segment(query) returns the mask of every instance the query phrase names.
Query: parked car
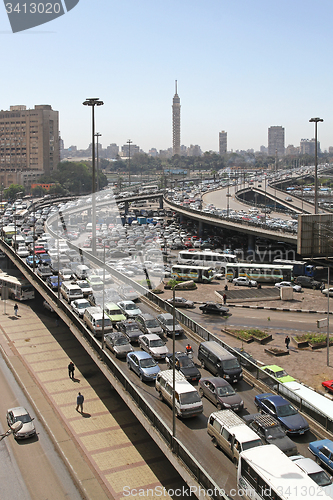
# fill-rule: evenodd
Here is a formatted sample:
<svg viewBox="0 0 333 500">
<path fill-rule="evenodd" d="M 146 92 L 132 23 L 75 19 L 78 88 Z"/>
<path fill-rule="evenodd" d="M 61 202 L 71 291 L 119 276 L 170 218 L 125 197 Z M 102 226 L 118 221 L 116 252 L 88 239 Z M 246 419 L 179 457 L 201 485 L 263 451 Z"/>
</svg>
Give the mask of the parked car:
<svg viewBox="0 0 333 500">
<path fill-rule="evenodd" d="M 318 464 L 313 460 L 305 457 L 301 455 L 296 455 L 289 458 L 320 487 L 324 490 L 324 497 L 333 498 L 333 485 L 332 480 L 324 469 Z"/>
<path fill-rule="evenodd" d="M 230 409 L 236 412 L 242 410 L 244 406 L 243 399 L 238 395 L 233 387 L 224 379 L 220 377 L 213 377 L 205 378 L 207 377 L 199 379 L 199 393 L 202 398 L 204 396 L 208 399 L 216 406 L 218 410 L 225 409 Z"/>
<path fill-rule="evenodd" d="M 79 317 L 83 317 L 85 311 L 87 307 L 90 307 L 90 303 L 86 299 L 82 298 L 83 299 L 77 299 L 71 302 L 71 307 L 74 313 L 76 313 Z"/>
<path fill-rule="evenodd" d="M 125 300 L 117 303 L 123 314 L 128 318 L 134 318 L 143 312 L 140 309 L 133 301 L 129 300 Z"/>
<path fill-rule="evenodd" d="M 288 456 L 297 454 L 297 448 L 293 441 L 288 437 L 280 424 L 275 418 L 270 415 L 257 413 L 243 416 L 243 419 L 251 429 L 257 433 L 265 444 L 273 444 L 275 445 Z"/>
<path fill-rule="evenodd" d="M 271 376 L 277 379 L 280 383 L 291 382 L 296 381 L 296 379 L 289 375 L 287 373 L 284 369 L 276 365 L 267 365 L 262 367 L 262 370 L 269 374 Z"/>
<path fill-rule="evenodd" d="M 323 380 L 322 385 L 325 389 L 327 391 L 331 393 L 333 393 L 333 380 L 327 380 L 329 381 L 324 381 Z"/>
<path fill-rule="evenodd" d="M 333 288 L 325 288 L 321 290 L 321 293 L 327 296 L 329 294 L 330 297 L 333 297 Z"/>
<path fill-rule="evenodd" d="M 139 327 L 138 323 L 134 320 L 125 320 L 120 322 L 115 325 L 118 331 L 119 331 L 126 335 L 130 342 L 138 342 L 139 336 L 143 334 Z"/>
<path fill-rule="evenodd" d="M 295 283 L 305 288 L 320 289 L 321 285 L 321 283 L 320 282 L 315 280 L 311 277 L 307 276 L 299 276 L 295 279 L 294 283 Z"/>
<path fill-rule="evenodd" d="M 218 303 L 212 302 L 206 302 L 206 303 L 198 307 L 203 313 L 213 314 L 217 314 L 223 316 L 227 315 L 230 309 Z"/>
<path fill-rule="evenodd" d="M 125 358 L 129 352 L 133 352 L 133 349 L 127 337 L 123 334 L 119 332 L 113 332 L 105 335 L 104 338 L 106 346 L 119 358 Z"/>
<path fill-rule="evenodd" d="M 134 371 L 138 375 L 142 381 L 154 381 L 160 371 L 160 368 L 154 359 L 147 353 L 143 351 L 137 351 L 126 354 L 127 364 L 129 369 Z"/>
<path fill-rule="evenodd" d="M 12 426 L 16 422 L 21 421 L 23 425 L 20 430 L 14 433 L 15 439 L 24 439 L 32 437 L 36 435 L 36 430 L 33 421 L 34 420 L 30 415 L 28 411 L 23 407 L 16 407 L 7 410 L 6 420 L 7 419 L 8 426 Z"/>
<path fill-rule="evenodd" d="M 190 359 L 186 353 L 182 352 L 175 352 L 175 368 L 189 381 L 198 381 L 201 377 L 201 373 L 195 365 L 192 359 Z M 166 356 L 166 362 L 168 368 L 172 368 L 173 364 L 173 354 L 171 353 Z"/>
<path fill-rule="evenodd" d="M 156 319 L 157 319 L 164 332 L 167 336 L 172 336 L 173 334 L 173 328 L 174 320 L 173 316 L 169 313 L 165 313 L 158 315 Z M 175 321 L 175 335 L 177 336 L 183 333 L 183 329 L 177 320 L 176 318 Z"/>
<path fill-rule="evenodd" d="M 322 463 L 329 469 L 332 474 L 333 472 L 333 441 L 326 439 L 315 441 L 309 443 L 309 449 L 312 454 Z"/>
<path fill-rule="evenodd" d="M 241 286 L 256 287 L 257 285 L 257 281 L 249 279 L 250 278 L 244 277 L 237 277 L 239 278 L 234 278 L 232 281 L 235 286 Z"/>
<path fill-rule="evenodd" d="M 169 352 L 164 341 L 163 341 L 159 335 L 153 334 L 146 334 L 140 336 L 138 341 L 141 348 L 147 352 L 155 359 L 164 359 Z"/>
<path fill-rule="evenodd" d="M 182 297 L 175 297 L 175 307 L 180 308 L 193 308 L 195 307 L 194 302 L 186 299 Z M 173 298 L 171 298 L 166 300 L 169 304 L 173 305 Z"/>
<path fill-rule="evenodd" d="M 291 403 L 281 396 L 270 393 L 265 393 L 256 395 L 254 401 L 257 408 L 263 412 L 275 417 L 281 424 L 284 429 L 286 429 L 287 434 L 294 435 L 301 435 L 309 430 L 309 424 L 305 419 Z"/>
<path fill-rule="evenodd" d="M 292 282 L 286 281 L 281 281 L 283 282 L 275 283 L 274 287 L 275 286 L 276 288 L 287 287 L 292 287 L 295 292 L 301 292 L 302 290 L 302 289 L 301 285 L 290 283 Z"/>
</svg>

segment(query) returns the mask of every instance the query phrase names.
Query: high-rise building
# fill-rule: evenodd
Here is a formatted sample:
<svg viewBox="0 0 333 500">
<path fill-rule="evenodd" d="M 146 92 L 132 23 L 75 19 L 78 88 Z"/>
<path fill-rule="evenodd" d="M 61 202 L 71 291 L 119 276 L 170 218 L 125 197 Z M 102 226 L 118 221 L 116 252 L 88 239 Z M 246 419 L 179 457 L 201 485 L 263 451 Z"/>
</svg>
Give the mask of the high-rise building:
<svg viewBox="0 0 333 500">
<path fill-rule="evenodd" d="M 219 133 L 219 154 L 221 155 L 225 155 L 227 152 L 227 132 L 223 131 Z"/>
<path fill-rule="evenodd" d="M 173 155 L 179 155 L 180 153 L 180 107 L 181 109 L 180 103 L 180 99 L 177 92 L 177 81 L 176 79 L 175 86 L 175 94 L 173 98 L 172 112 L 173 126 Z"/>
<path fill-rule="evenodd" d="M 307 154 L 313 156 L 315 155 L 315 140 L 314 138 L 310 140 L 308 139 L 301 139 L 300 144 L 300 154 L 303 155 Z M 317 141 L 317 153 L 320 154 L 320 143 L 321 142 Z"/>
<path fill-rule="evenodd" d="M 277 150 L 277 156 L 280 157 L 284 156 L 285 152 L 285 145 L 284 128 L 281 126 L 272 126 L 268 128 L 268 156 L 275 156 Z"/>
<path fill-rule="evenodd" d="M 37 105 L 32 109 L 26 109 L 26 106 L 11 106 L 9 111 L 0 110 L 0 183 L 5 186 L 12 182 L 22 182 L 22 177 L 28 178 L 27 172 L 45 173 L 49 173 L 56 169 L 60 159 L 59 136 L 59 122 L 58 111 L 54 111 L 50 105 Z"/>
</svg>

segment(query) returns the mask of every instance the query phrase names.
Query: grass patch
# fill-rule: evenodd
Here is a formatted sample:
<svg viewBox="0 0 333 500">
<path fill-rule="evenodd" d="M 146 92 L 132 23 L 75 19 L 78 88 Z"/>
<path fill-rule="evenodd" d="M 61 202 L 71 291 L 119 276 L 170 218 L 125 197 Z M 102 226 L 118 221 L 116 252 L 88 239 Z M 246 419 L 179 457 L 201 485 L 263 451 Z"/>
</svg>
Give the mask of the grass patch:
<svg viewBox="0 0 333 500">
<path fill-rule="evenodd" d="M 295 338 L 297 342 L 306 342 L 306 341 L 312 344 L 317 344 L 326 343 L 327 339 L 327 335 L 325 334 L 306 333 L 301 335 L 297 335 Z M 333 337 L 330 337 L 330 343 L 333 339 Z"/>
</svg>

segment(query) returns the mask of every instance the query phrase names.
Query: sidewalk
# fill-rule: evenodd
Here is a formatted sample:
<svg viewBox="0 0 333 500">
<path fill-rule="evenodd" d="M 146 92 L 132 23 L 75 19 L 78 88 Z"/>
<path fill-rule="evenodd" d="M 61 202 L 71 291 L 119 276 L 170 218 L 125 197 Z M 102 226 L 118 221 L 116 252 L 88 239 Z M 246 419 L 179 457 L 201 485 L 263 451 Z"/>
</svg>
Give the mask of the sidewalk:
<svg viewBox="0 0 333 500">
<path fill-rule="evenodd" d="M 36 314 L 25 304 L 19 304 L 18 318 L 12 314 L 14 302 L 7 300 L 7 314 L 3 315 L 3 306 L 0 312 L 0 346 L 3 356 L 30 400 L 37 414 L 47 429 L 57 449 L 67 464 L 83 498 L 94 500 L 117 499 L 123 498 L 123 488 L 135 489 L 142 488 L 146 489 L 161 486 L 167 489 L 178 487 L 181 480 L 176 472 L 122 400 L 90 359 L 88 355 L 63 323 L 56 327 L 55 318 L 50 314 Z M 85 397 L 82 415 L 76 411 L 76 397 L 79 390 Z M 75 365 L 75 379 L 71 380 L 68 375 L 67 365 L 71 359 Z M 131 498 L 140 498 L 134 494 Z"/>
</svg>

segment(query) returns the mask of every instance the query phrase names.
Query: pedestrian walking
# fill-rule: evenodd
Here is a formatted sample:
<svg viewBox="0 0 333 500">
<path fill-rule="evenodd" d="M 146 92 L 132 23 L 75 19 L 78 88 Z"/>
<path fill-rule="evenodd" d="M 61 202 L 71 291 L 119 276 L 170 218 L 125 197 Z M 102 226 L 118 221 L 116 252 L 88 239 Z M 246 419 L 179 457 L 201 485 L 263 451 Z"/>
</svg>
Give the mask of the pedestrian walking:
<svg viewBox="0 0 333 500">
<path fill-rule="evenodd" d="M 18 316 L 18 305 L 19 304 L 15 303 L 14 308 L 14 312 L 15 316 Z"/>
<path fill-rule="evenodd" d="M 225 306 L 227 299 L 227 295 L 224 293 L 222 297 L 223 297 L 223 303 Z"/>
<path fill-rule="evenodd" d="M 77 398 L 77 402 L 76 411 L 80 412 L 79 411 L 79 406 L 82 414 L 83 412 L 83 405 L 84 401 L 84 397 L 79 391 Z"/>
<path fill-rule="evenodd" d="M 285 344 L 287 349 L 289 349 L 290 339 L 288 335 L 285 337 Z"/>
<path fill-rule="evenodd" d="M 228 291 L 228 285 L 226 284 L 224 288 L 225 291 Z"/>
<path fill-rule="evenodd" d="M 69 378 L 74 379 L 74 374 L 75 366 L 73 362 L 71 361 L 68 366 L 68 368 Z"/>
</svg>

